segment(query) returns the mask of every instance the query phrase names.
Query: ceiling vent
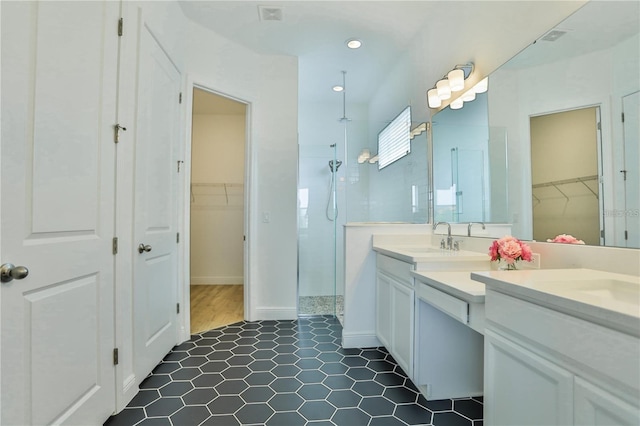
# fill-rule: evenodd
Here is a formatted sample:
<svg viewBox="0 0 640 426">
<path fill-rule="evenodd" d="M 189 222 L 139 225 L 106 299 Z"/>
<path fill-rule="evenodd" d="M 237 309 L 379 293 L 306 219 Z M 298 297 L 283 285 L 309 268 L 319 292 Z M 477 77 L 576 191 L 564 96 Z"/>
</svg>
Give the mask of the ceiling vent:
<svg viewBox="0 0 640 426">
<path fill-rule="evenodd" d="M 283 9 L 279 7 L 267 6 L 258 6 L 259 12 L 259 16 L 261 21 L 283 21 Z"/>
<path fill-rule="evenodd" d="M 569 31 L 567 30 L 555 29 L 550 31 L 541 38 L 541 40 L 552 42 L 556 41 L 558 39 L 564 35 Z"/>
</svg>

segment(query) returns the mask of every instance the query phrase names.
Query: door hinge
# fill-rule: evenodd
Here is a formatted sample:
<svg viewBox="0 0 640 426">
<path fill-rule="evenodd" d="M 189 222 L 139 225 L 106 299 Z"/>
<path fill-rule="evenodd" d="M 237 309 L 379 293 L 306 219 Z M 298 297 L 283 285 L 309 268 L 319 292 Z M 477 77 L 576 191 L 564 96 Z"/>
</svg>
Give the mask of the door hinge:
<svg viewBox="0 0 640 426">
<path fill-rule="evenodd" d="M 621 119 L 624 124 L 625 121 L 625 115 L 623 111 L 621 114 Z"/>
<path fill-rule="evenodd" d="M 119 352 L 118 348 L 114 348 L 113 351 L 113 365 L 118 365 L 119 363 Z"/>
<path fill-rule="evenodd" d="M 118 26 L 117 30 L 118 36 L 122 36 L 123 34 L 123 18 L 121 17 L 118 21 Z"/>
<path fill-rule="evenodd" d="M 118 238 L 116 237 L 114 237 L 112 241 L 112 254 L 115 255 L 118 253 Z"/>
<path fill-rule="evenodd" d="M 624 232 L 624 239 L 627 240 L 628 240 L 628 232 L 626 229 Z"/>
<path fill-rule="evenodd" d="M 180 312 L 180 303 L 177 303 L 177 314 L 181 313 Z"/>
<path fill-rule="evenodd" d="M 603 228 L 600 232 L 600 237 L 603 238 L 604 238 L 605 234 L 604 236 L 604 232 Z"/>
<path fill-rule="evenodd" d="M 181 160 L 178 160 L 177 163 L 177 172 L 180 173 L 181 169 L 182 162 L 183 163 L 185 162 Z"/>
<path fill-rule="evenodd" d="M 182 92 L 180 92 L 179 95 L 179 104 L 183 103 L 182 102 Z"/>
<path fill-rule="evenodd" d="M 180 241 L 180 234 L 181 233 L 177 232 L 176 237 L 176 243 L 179 243 Z"/>
<path fill-rule="evenodd" d="M 119 141 L 119 138 L 120 130 L 125 131 L 127 130 L 126 127 L 120 126 L 119 124 L 115 124 L 114 127 L 114 143 L 116 143 L 116 145 Z"/>
<path fill-rule="evenodd" d="M 597 130 L 601 130 L 601 122 L 597 122 Z"/>
</svg>

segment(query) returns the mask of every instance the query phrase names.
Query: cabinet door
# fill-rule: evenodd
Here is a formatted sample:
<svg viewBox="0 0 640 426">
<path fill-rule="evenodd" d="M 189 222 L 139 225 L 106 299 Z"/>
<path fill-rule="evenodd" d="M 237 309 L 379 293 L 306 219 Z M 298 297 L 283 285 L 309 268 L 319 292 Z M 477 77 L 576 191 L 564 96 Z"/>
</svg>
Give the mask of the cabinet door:
<svg viewBox="0 0 640 426">
<path fill-rule="evenodd" d="M 573 374 L 488 329 L 485 334 L 485 424 L 510 426 L 516 424 L 521 426 L 564 425 L 573 424 Z"/>
<path fill-rule="evenodd" d="M 617 426 L 634 425 L 640 424 L 640 408 L 632 406 L 606 391 L 576 376 L 575 381 L 575 424 L 584 426 L 599 425 L 613 425 Z"/>
<path fill-rule="evenodd" d="M 379 273 L 377 274 L 376 295 L 376 334 L 381 343 L 390 351 L 392 350 L 391 327 L 392 316 L 391 315 L 391 281 L 386 275 Z"/>
<path fill-rule="evenodd" d="M 396 360 L 403 370 L 411 377 L 413 373 L 413 356 L 414 330 L 414 291 L 406 286 L 392 281 L 392 310 L 392 331 L 393 341 L 392 345 L 394 352 L 393 354 Z"/>
</svg>

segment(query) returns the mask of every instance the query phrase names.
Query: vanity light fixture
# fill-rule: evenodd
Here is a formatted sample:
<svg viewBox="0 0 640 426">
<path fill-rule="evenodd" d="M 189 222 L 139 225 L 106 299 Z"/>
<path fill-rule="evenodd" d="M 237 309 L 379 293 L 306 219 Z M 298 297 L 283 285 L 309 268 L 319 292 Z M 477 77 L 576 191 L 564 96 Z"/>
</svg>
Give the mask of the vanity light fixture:
<svg viewBox="0 0 640 426">
<path fill-rule="evenodd" d="M 369 160 L 371 158 L 371 154 L 369 149 L 365 148 L 363 148 L 360 153 L 358 157 L 357 162 L 360 164 L 362 164 Z"/>
<path fill-rule="evenodd" d="M 347 47 L 351 49 L 357 49 L 361 47 L 362 45 L 362 41 L 357 39 L 350 39 L 346 41 L 346 43 Z"/>
<path fill-rule="evenodd" d="M 332 87 L 332 90 L 335 92 L 340 92 L 344 91 L 344 87 L 339 85 L 336 85 Z"/>
<path fill-rule="evenodd" d="M 427 94 L 428 104 L 429 108 L 436 109 L 442 107 L 442 101 L 453 98 L 453 93 L 464 90 L 464 82 L 474 70 L 474 64 L 470 63 L 462 65 L 458 65 L 437 82 L 434 88 L 428 90 Z M 459 109 L 463 107 L 464 102 L 469 102 L 475 100 L 477 94 L 486 92 L 488 89 L 488 78 L 484 78 L 471 88 L 462 94 L 454 98 L 449 104 L 452 109 Z"/>
<path fill-rule="evenodd" d="M 363 148 L 360 153 L 356 161 L 360 164 L 368 163 L 370 164 L 374 164 L 378 162 L 378 158 L 379 158 L 377 154 L 373 156 L 371 154 L 370 150 L 367 148 Z"/>
</svg>

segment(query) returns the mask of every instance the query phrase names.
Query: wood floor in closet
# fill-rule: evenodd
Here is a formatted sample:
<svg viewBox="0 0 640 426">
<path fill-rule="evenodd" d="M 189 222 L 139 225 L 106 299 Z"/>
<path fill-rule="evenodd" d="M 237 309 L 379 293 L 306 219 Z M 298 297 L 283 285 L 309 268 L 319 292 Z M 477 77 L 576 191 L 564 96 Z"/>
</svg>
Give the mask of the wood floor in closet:
<svg viewBox="0 0 640 426">
<path fill-rule="evenodd" d="M 200 333 L 215 328 L 244 320 L 243 304 L 244 306 L 243 285 L 191 285 L 190 289 L 191 293 L 191 334 Z"/>
</svg>

